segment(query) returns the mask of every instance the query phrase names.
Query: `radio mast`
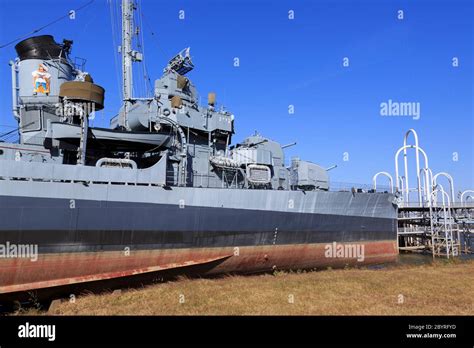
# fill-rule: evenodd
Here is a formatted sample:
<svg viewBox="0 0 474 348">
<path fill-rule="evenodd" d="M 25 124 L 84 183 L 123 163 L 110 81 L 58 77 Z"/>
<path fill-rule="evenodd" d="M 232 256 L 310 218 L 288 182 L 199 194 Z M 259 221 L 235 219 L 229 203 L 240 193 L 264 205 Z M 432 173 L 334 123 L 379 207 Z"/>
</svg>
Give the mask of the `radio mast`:
<svg viewBox="0 0 474 348">
<path fill-rule="evenodd" d="M 122 43 L 121 47 L 122 61 L 122 87 L 124 107 L 122 116 L 120 121 L 120 125 L 128 129 L 127 114 L 130 104 L 133 99 L 133 81 L 132 62 L 141 62 L 143 58 L 140 52 L 133 50 L 132 45 L 132 41 L 134 33 L 134 28 L 133 13 L 136 8 L 133 0 L 122 0 Z"/>
</svg>

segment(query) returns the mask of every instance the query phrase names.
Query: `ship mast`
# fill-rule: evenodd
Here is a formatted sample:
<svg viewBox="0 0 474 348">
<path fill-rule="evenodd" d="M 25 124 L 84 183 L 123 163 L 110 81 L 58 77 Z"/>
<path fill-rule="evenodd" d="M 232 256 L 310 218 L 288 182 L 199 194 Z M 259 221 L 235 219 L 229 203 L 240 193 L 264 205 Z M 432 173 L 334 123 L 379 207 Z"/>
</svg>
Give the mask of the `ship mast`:
<svg viewBox="0 0 474 348">
<path fill-rule="evenodd" d="M 129 101 L 132 97 L 133 76 L 132 75 L 132 43 L 133 21 L 133 5 L 131 0 L 122 0 L 122 44 L 121 48 L 122 58 L 122 68 L 123 90 L 123 98 L 124 102 Z"/>
<path fill-rule="evenodd" d="M 134 33 L 133 11 L 136 9 L 133 0 L 122 0 L 122 43 L 121 47 L 122 63 L 122 77 L 123 107 L 123 113 L 120 121 L 120 125 L 128 129 L 127 114 L 130 104 L 133 99 L 133 82 L 132 63 L 142 61 L 142 54 L 139 52 L 132 49 L 132 41 Z"/>
</svg>

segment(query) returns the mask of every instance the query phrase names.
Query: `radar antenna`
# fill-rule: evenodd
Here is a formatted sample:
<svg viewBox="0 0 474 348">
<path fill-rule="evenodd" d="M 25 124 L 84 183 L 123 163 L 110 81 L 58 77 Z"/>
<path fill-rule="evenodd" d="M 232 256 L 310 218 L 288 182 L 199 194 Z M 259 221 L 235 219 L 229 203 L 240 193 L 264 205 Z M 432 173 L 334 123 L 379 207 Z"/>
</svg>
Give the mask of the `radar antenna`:
<svg viewBox="0 0 474 348">
<path fill-rule="evenodd" d="M 195 67 L 191 59 L 190 52 L 190 46 L 181 51 L 168 62 L 168 64 L 164 70 L 164 72 L 168 72 L 172 70 L 176 71 L 179 75 L 184 75 Z"/>
</svg>

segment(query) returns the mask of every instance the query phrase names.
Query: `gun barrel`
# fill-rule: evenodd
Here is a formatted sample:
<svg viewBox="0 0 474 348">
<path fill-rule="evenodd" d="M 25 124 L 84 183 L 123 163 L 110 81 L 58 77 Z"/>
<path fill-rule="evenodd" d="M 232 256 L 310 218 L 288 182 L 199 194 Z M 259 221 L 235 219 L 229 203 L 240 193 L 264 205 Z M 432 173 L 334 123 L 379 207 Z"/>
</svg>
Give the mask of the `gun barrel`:
<svg viewBox="0 0 474 348">
<path fill-rule="evenodd" d="M 293 146 L 297 144 L 297 142 L 292 143 L 288 144 L 282 146 L 282 150 L 283 149 Z"/>
</svg>

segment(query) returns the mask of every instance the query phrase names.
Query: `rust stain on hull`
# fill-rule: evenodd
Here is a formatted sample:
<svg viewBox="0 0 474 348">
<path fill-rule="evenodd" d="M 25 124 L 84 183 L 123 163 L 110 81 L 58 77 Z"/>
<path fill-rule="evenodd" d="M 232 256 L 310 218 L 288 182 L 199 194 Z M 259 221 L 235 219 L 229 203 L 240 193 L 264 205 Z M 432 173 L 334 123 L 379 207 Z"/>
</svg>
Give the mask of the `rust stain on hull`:
<svg viewBox="0 0 474 348">
<path fill-rule="evenodd" d="M 364 245 L 364 261 L 360 262 L 355 258 L 326 257 L 325 250 L 326 244 L 307 244 L 212 248 L 151 250 L 131 251 L 128 256 L 123 252 L 90 252 L 59 254 L 40 254 L 37 261 L 33 262 L 28 259 L 0 259 L 0 294 L 17 292 L 118 278 L 173 269 L 177 269 L 197 265 L 210 265 L 205 271 L 200 271 L 204 275 L 235 272 L 248 273 L 267 271 L 274 269 L 307 269 L 331 266 L 336 267 L 342 267 L 346 265 L 387 263 L 396 261 L 398 253 L 396 241 L 383 241 L 354 243 L 360 245 Z"/>
</svg>

